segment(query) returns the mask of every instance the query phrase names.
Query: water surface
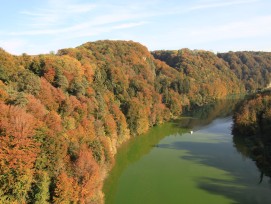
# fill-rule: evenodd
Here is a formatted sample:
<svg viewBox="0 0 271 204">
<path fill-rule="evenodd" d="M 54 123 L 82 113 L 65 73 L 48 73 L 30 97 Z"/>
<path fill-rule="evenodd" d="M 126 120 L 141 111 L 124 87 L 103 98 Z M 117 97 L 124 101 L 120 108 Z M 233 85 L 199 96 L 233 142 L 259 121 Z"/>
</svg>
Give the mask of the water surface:
<svg viewBox="0 0 271 204">
<path fill-rule="evenodd" d="M 206 204 L 230 204 L 228 203 L 260 204 L 271 203 L 271 194 L 270 181 L 269 177 L 262 176 L 254 161 L 244 155 L 235 148 L 237 144 L 233 142 L 231 131 L 232 120 L 228 113 L 221 116 L 221 111 L 216 112 L 214 108 L 211 114 L 201 116 L 185 118 L 181 121 L 169 123 L 151 129 L 148 134 L 137 137 L 121 147 L 116 157 L 116 163 L 105 183 L 104 188 L 106 204 L 166 204 L 180 204 L 178 203 L 191 204 L 199 203 Z M 194 129 L 194 133 L 190 134 L 190 129 Z M 222 112 L 225 113 L 225 109 L 221 108 Z M 184 125 L 186 128 L 179 127 Z M 239 148 L 243 145 L 238 144 Z"/>
</svg>

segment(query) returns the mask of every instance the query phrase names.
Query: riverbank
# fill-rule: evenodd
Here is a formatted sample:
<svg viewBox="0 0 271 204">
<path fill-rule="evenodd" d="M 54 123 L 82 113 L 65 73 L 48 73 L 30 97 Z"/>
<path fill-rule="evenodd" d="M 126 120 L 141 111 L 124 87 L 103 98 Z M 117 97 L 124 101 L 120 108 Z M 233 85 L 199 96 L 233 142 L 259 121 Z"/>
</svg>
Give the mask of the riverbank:
<svg viewBox="0 0 271 204">
<path fill-rule="evenodd" d="M 216 117 L 224 117 L 230 115 L 232 110 L 237 102 L 237 100 L 221 100 L 214 104 L 210 104 L 210 105 L 199 108 L 196 112 L 190 114 L 190 116 L 185 117 L 180 120 L 174 120 L 174 122 L 167 123 L 151 128 L 148 133 L 139 136 L 131 139 L 120 146 L 117 153 L 116 158 L 117 161 L 121 160 L 122 166 L 128 162 L 135 161 L 139 157 L 140 153 L 145 152 L 146 153 L 162 139 L 166 134 L 164 130 L 169 134 L 175 134 L 179 132 L 185 133 L 189 133 L 191 129 L 197 130 L 199 127 L 210 124 Z M 126 151 L 126 153 L 122 154 L 124 158 L 119 158 L 119 151 Z M 139 145 L 129 146 L 132 143 L 138 144 Z M 140 142 L 144 140 L 144 143 Z M 109 175 L 110 176 L 112 172 L 110 172 Z M 115 167 L 113 167 L 113 172 Z M 136 152 L 140 150 L 140 152 Z"/>
<path fill-rule="evenodd" d="M 254 162 L 248 157 L 244 161 L 244 155 L 239 153 L 236 149 L 232 140 L 231 129 L 232 117 L 218 116 L 207 124 L 203 121 L 194 122 L 199 129 L 191 135 L 188 131 L 189 129 L 181 128 L 177 123 L 166 123 L 150 130 L 148 134 L 140 136 L 123 145 L 119 150 L 116 156 L 116 163 L 105 182 L 104 190 L 105 194 L 105 203 L 110 204 L 125 203 L 134 204 L 138 203 L 147 204 L 182 203 L 191 204 L 197 203 L 205 204 L 229 204 L 234 203 L 263 204 L 271 202 L 271 198 L 268 193 L 270 189 L 268 177 L 263 176 L 261 184 L 259 186 L 259 177 L 261 174 Z M 239 147 L 243 144 L 238 143 Z"/>
</svg>

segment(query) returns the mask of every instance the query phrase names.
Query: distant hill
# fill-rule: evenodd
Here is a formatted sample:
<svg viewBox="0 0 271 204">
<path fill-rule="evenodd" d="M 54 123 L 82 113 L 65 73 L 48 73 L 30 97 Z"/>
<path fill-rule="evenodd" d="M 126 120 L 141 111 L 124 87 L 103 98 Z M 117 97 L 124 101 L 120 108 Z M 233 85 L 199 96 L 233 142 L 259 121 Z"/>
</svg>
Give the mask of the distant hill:
<svg viewBox="0 0 271 204">
<path fill-rule="evenodd" d="M 265 91 L 258 93 L 252 95 L 248 97 L 241 103 L 237 107 L 235 111 L 233 119 L 234 119 L 233 130 L 234 135 L 238 137 L 242 137 L 246 138 L 253 137 L 257 138 L 261 138 L 265 141 L 262 143 L 266 143 L 270 144 L 271 140 L 270 132 L 271 130 L 271 90 L 265 90 Z"/>
<path fill-rule="evenodd" d="M 117 147 L 132 136 L 136 136 L 145 132 L 151 127 L 181 115 L 183 110 L 206 104 L 233 94 L 239 94 L 245 91 L 246 79 L 240 79 L 232 70 L 226 61 L 212 53 L 204 51 L 193 51 L 186 49 L 175 51 L 156 51 L 151 53 L 143 45 L 130 41 L 99 41 L 86 43 L 78 47 L 59 50 L 57 54 L 47 54 L 35 56 L 24 54 L 20 56 L 14 56 L 0 49 L 0 185 L 0 203 L 44 203 L 48 201 L 52 203 L 102 203 L 103 197 L 101 189 L 106 173 L 112 166 Z"/>
<path fill-rule="evenodd" d="M 224 60 L 229 64 L 230 68 L 236 75 L 240 80 L 242 80 L 245 85 L 246 90 L 251 91 L 264 88 L 270 85 L 271 79 L 271 53 L 267 52 L 250 52 L 244 51 L 246 52 L 237 52 L 219 53 L 218 56 Z"/>
<path fill-rule="evenodd" d="M 199 105 L 201 104 L 208 103 L 218 98 L 224 98 L 230 94 L 236 94 L 244 92 L 244 87 L 242 83 L 236 76 L 229 68 L 228 64 L 223 60 L 217 57 L 214 53 L 206 51 L 198 50 L 180 49 L 182 50 L 168 51 L 157 51 L 151 52 L 155 58 L 165 62 L 170 66 L 179 72 L 179 75 L 183 76 L 183 77 L 188 85 L 187 90 L 187 94 L 189 97 L 191 102 Z"/>
</svg>

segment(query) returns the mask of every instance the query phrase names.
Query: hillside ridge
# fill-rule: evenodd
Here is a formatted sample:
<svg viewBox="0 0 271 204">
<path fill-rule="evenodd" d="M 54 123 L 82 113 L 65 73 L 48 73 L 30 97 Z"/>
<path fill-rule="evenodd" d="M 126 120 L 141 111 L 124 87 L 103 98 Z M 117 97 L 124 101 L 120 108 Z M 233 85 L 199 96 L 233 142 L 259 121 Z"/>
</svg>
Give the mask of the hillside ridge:
<svg viewBox="0 0 271 204">
<path fill-rule="evenodd" d="M 0 203 L 59 203 L 63 202 L 84 203 L 103 203 L 102 183 L 107 173 L 114 163 L 114 156 L 119 146 L 130 138 L 146 132 L 154 125 L 158 125 L 173 118 L 180 117 L 184 111 L 225 98 L 230 95 L 244 93 L 246 89 L 252 91 L 260 87 L 254 80 L 263 77 L 266 83 L 270 83 L 263 73 L 270 74 L 268 64 L 270 58 L 268 54 L 259 57 L 252 54 L 246 57 L 255 59 L 252 64 L 246 62 L 238 55 L 231 52 L 231 58 L 224 54 L 218 55 L 204 51 L 193 51 L 186 49 L 175 51 L 159 51 L 149 52 L 145 46 L 132 41 L 106 41 L 88 42 L 75 48 L 67 48 L 59 50 L 56 54 L 48 54 L 33 56 L 28 55 L 14 56 L 0 48 L 0 175 L 5 175 L 0 177 Z M 257 74 L 253 67 L 255 63 L 260 66 L 261 74 Z M 244 76 L 238 72 L 246 65 Z M 248 78 L 255 73 L 257 77 Z M 235 66 L 233 59 L 237 61 Z"/>
</svg>

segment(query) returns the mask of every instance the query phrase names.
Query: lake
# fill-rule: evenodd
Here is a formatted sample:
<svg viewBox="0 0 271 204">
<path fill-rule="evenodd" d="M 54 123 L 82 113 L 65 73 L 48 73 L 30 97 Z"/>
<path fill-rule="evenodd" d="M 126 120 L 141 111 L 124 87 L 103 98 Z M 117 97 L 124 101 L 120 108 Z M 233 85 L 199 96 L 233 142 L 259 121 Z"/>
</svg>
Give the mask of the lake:
<svg viewBox="0 0 271 204">
<path fill-rule="evenodd" d="M 228 204 L 239 203 L 250 204 L 260 204 L 271 203 L 271 185 L 270 178 L 261 173 L 261 170 L 246 152 L 246 145 L 241 141 L 234 139 L 231 133 L 232 120 L 231 113 L 236 101 L 228 100 L 196 110 L 188 116 L 180 120 L 163 124 L 153 128 L 146 134 L 134 138 L 120 147 L 116 156 L 116 162 L 104 184 L 105 204 L 178 204 L 182 203 L 187 204 Z M 193 134 L 189 133 L 193 129 Z"/>
</svg>

